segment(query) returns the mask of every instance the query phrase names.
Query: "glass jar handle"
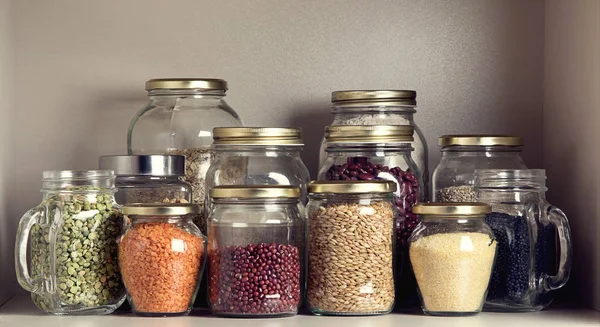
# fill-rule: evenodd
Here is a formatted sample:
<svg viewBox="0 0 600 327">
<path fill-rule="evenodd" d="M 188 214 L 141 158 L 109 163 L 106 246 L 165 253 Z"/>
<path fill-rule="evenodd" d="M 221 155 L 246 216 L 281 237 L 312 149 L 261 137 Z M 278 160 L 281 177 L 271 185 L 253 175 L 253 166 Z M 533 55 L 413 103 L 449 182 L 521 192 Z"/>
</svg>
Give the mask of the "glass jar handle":
<svg viewBox="0 0 600 327">
<path fill-rule="evenodd" d="M 547 292 L 558 289 L 565 285 L 569 278 L 572 261 L 572 253 L 571 232 L 567 218 L 563 211 L 558 208 L 551 205 L 546 206 L 545 214 L 549 222 L 555 226 L 559 237 L 559 248 L 560 254 L 558 271 L 556 275 L 552 276 L 546 274 L 542 275 L 542 282 L 543 290 Z"/>
<path fill-rule="evenodd" d="M 34 224 L 38 223 L 40 217 L 43 213 L 41 206 L 27 211 L 22 217 L 18 225 L 15 248 L 15 268 L 18 282 L 24 289 L 32 293 L 39 293 L 41 289 L 39 281 L 35 280 L 30 276 L 27 259 L 27 251 L 29 240 L 30 231 Z"/>
</svg>

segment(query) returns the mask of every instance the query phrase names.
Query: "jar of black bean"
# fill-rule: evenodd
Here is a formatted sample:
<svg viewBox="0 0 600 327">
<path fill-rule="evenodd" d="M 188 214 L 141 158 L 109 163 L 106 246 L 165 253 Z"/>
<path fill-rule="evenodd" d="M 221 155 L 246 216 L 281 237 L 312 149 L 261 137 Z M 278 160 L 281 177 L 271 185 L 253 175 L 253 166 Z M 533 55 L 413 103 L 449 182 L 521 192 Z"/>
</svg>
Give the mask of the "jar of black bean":
<svg viewBox="0 0 600 327">
<path fill-rule="evenodd" d="M 293 186 L 219 186 L 211 189 L 212 207 L 208 222 L 209 240 L 208 252 L 209 264 L 209 301 L 212 313 L 220 316 L 243 317 L 271 317 L 296 315 L 301 301 L 301 294 L 303 262 L 304 231 L 299 208 L 300 189 Z"/>
<path fill-rule="evenodd" d="M 498 311 L 538 311 L 548 306 L 552 301 L 551 292 L 565 285 L 569 278 L 572 256 L 571 234 L 567 218 L 563 212 L 546 201 L 545 170 L 475 170 L 475 196 L 478 201 L 488 203 L 491 207 L 493 212 L 486 217 L 486 222 L 492 229 L 497 240 L 497 256 L 484 309 Z"/>
<path fill-rule="evenodd" d="M 433 200 L 437 202 L 449 203 L 454 202 L 474 202 L 473 188 L 474 184 L 474 170 L 479 169 L 523 169 L 527 168 L 521 156 L 523 141 L 521 137 L 502 135 L 445 135 L 438 139 L 441 150 L 441 158 L 432 175 L 433 195 Z"/>
<path fill-rule="evenodd" d="M 416 284 L 410 268 L 407 251 L 407 242 L 419 222 L 418 216 L 412 212 L 412 207 L 418 202 L 424 199 L 423 175 L 412 158 L 412 144 L 414 130 L 412 126 L 394 125 L 354 126 L 339 125 L 326 127 L 326 151 L 328 155 L 324 163 L 319 169 L 318 180 L 345 180 L 349 181 L 372 180 L 385 180 L 395 182 L 397 186 L 394 196 L 394 203 L 398 213 L 395 224 L 396 232 L 396 253 L 402 258 L 396 262 L 398 266 L 396 270 L 399 277 L 397 283 L 404 287 L 398 287 L 397 301 L 401 303 L 406 302 L 417 303 Z"/>
<path fill-rule="evenodd" d="M 109 314 L 119 307 L 125 298 L 125 292 L 119 272 L 117 238 L 121 234 L 122 216 L 114 198 L 115 189 L 114 185 L 115 179 L 113 171 L 47 171 L 43 173 L 43 200 L 41 204 L 27 212 L 21 219 L 18 229 L 15 250 L 17 278 L 21 286 L 32 294 L 32 299 L 38 308 L 48 313 L 60 315 L 86 315 Z"/>
</svg>

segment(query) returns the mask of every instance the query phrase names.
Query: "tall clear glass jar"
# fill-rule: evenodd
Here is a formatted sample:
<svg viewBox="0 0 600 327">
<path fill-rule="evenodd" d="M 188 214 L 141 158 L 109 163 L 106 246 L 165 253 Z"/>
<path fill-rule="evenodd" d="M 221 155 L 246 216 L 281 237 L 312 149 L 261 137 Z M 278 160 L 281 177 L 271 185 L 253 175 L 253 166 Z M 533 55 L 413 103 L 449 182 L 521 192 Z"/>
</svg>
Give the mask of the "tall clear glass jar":
<svg viewBox="0 0 600 327">
<path fill-rule="evenodd" d="M 100 156 L 99 163 L 100 170 L 114 170 L 116 177 L 116 186 L 118 190 L 115 196 L 117 203 L 121 204 L 142 203 L 191 203 L 191 185 L 183 180 L 185 173 L 185 157 L 181 155 L 142 155 L 136 156 L 120 155 Z"/>
<path fill-rule="evenodd" d="M 490 207 L 482 203 L 420 203 L 414 207 L 414 212 L 422 216 L 422 221 L 410 237 L 410 260 L 417 280 L 422 309 L 426 315 L 457 316 L 473 315 L 481 312 L 485 299 L 495 258 L 497 243 L 491 229 L 485 222 L 485 217 L 490 211 Z"/>
<path fill-rule="evenodd" d="M 398 212 L 395 223 L 396 231 L 396 253 L 401 257 L 397 262 L 397 283 L 403 286 L 397 288 L 398 293 L 396 299 L 398 303 L 407 304 L 418 301 L 416 291 L 416 283 L 412 274 L 408 258 L 408 240 L 419 222 L 419 217 L 412 212 L 413 205 L 425 198 L 422 174 L 412 158 L 413 149 L 410 143 L 413 139 L 413 130 L 411 126 L 388 125 L 360 126 L 343 125 L 341 126 L 329 126 L 326 130 L 326 151 L 328 156 L 323 165 L 319 169 L 318 180 L 387 180 L 396 183 L 397 187 L 394 193 L 394 203 Z"/>
<path fill-rule="evenodd" d="M 572 259 L 571 233 L 567 218 L 561 210 L 548 203 L 545 197 L 545 170 L 536 169 L 532 170 L 476 170 L 475 175 L 475 196 L 478 201 L 490 204 L 493 212 L 486 217 L 486 222 L 493 230 L 498 243 L 498 253 L 495 267 L 491 279 L 489 291 L 484 309 L 496 311 L 538 311 L 548 306 L 553 301 L 551 291 L 564 287 L 569 278 Z"/>
<path fill-rule="evenodd" d="M 114 200 L 114 175 L 112 171 L 66 171 L 44 171 L 42 182 L 42 203 L 29 211 L 21 218 L 18 228 L 15 249 L 16 273 L 19 284 L 30 293 L 36 306 L 47 313 L 59 315 L 94 315 L 111 313 L 122 304 L 125 298 L 125 291 L 122 283 L 117 260 L 117 238 L 121 231 L 122 219 L 120 208 Z"/>
<path fill-rule="evenodd" d="M 474 170 L 479 169 L 527 169 L 521 155 L 523 144 L 522 137 L 502 135 L 446 135 L 439 138 L 439 145 L 441 149 L 441 160 L 432 174 L 434 202 L 474 202 Z"/>
<path fill-rule="evenodd" d="M 206 175 L 206 188 L 210 189 L 216 186 L 225 185 L 290 185 L 300 187 L 302 204 L 306 204 L 306 186 L 310 179 L 310 174 L 300 155 L 303 149 L 302 132 L 300 128 L 245 127 L 235 128 L 215 128 L 213 133 L 214 141 L 212 148 L 215 157 Z M 210 199 L 207 198 L 207 202 L 210 206 Z M 210 209 L 207 205 L 207 215 Z"/>
<path fill-rule="evenodd" d="M 237 114 L 224 100 L 227 84 L 225 80 L 198 78 L 194 79 L 179 78 L 153 79 L 146 82 L 149 100 L 148 104 L 133 117 L 128 130 L 128 154 L 133 155 L 156 154 L 165 154 L 186 155 L 186 169 L 185 180 L 191 184 L 193 192 L 192 197 L 193 202 L 203 206 L 205 198 L 205 176 L 213 158 L 213 154 L 209 147 L 212 143 L 212 132 L 214 127 L 231 126 L 242 126 L 242 122 Z"/>
<path fill-rule="evenodd" d="M 395 302 L 394 265 L 395 219 L 396 213 L 392 195 L 396 190 L 396 183 L 389 181 L 320 181 L 309 184 L 309 202 L 306 209 L 308 225 L 308 254 L 307 305 L 310 311 L 317 315 L 374 315 L 390 313 Z"/>
<path fill-rule="evenodd" d="M 206 238 L 193 222 L 193 216 L 201 213 L 197 204 L 164 204 L 135 204 L 122 206 L 126 224 L 123 234 L 119 240 L 119 263 L 123 280 L 127 291 L 127 298 L 135 314 L 146 316 L 177 316 L 189 314 L 196 296 L 206 260 Z"/>
<path fill-rule="evenodd" d="M 414 140 L 411 145 L 414 149 L 413 159 L 420 171 L 424 174 L 423 178 L 425 189 L 425 195 L 428 196 L 429 188 L 428 149 L 425 136 L 415 122 L 413 117 L 416 112 L 416 91 L 408 90 L 345 90 L 343 91 L 334 91 L 331 95 L 333 120 L 332 125 L 409 125 L 414 127 Z M 326 160 L 325 144 L 326 140 L 323 138 L 320 155 L 320 165 Z"/>
<path fill-rule="evenodd" d="M 244 317 L 271 317 L 295 315 L 301 303 L 304 238 L 305 234 L 299 208 L 300 189 L 293 186 L 264 186 L 218 186 L 211 189 L 210 194 L 213 201 L 212 209 L 208 223 L 209 235 L 208 253 L 209 257 L 209 301 L 212 313 L 221 316 Z"/>
</svg>

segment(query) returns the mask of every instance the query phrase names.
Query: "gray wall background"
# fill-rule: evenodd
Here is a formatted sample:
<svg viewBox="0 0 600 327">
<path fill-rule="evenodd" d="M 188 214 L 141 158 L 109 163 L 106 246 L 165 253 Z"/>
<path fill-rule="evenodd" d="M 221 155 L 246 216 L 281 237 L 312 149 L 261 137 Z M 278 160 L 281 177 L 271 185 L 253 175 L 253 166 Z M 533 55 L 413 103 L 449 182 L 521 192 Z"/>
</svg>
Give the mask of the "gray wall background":
<svg viewBox="0 0 600 327">
<path fill-rule="evenodd" d="M 430 148 L 430 166 L 434 168 L 438 159 L 437 136 L 449 133 L 512 133 L 524 136 L 527 142 L 525 157 L 531 167 L 542 167 L 542 129 L 544 33 L 544 2 L 540 0 L 523 1 L 437 0 L 368 0 L 230 1 L 155 0 L 137 1 L 2 0 L 3 15 L 12 18 L 11 31 L 0 32 L 0 44 L 9 49 L 15 60 L 0 55 L 0 67 L 16 69 L 14 77 L 8 70 L 2 72 L 0 86 L 14 86 L 14 102 L 1 102 L 7 145 L 1 160 L 17 165 L 10 171 L 16 184 L 2 183 L 2 191 L 15 195 L 0 220 L 3 237 L 2 268 L 12 271 L 12 238 L 16 222 L 24 211 L 40 202 L 39 188 L 42 169 L 94 169 L 99 155 L 126 152 L 126 128 L 131 117 L 145 102 L 144 81 L 157 77 L 220 77 L 231 82 L 227 100 L 249 126 L 299 126 L 304 128 L 306 145 L 304 158 L 312 173 L 316 172 L 318 149 L 323 127 L 330 122 L 329 107 L 330 91 L 342 89 L 408 88 L 418 90 L 417 122 L 426 135 Z M 4 290 L 15 284 L 10 273 L 5 273 L 0 287 Z"/>
</svg>

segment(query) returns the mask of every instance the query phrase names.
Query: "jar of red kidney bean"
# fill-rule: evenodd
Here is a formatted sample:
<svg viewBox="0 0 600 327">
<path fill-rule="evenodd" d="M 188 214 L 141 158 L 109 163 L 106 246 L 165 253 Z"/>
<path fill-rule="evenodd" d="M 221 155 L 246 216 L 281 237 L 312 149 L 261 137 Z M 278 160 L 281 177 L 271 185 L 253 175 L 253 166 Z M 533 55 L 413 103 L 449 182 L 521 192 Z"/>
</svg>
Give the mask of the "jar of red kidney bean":
<svg viewBox="0 0 600 327">
<path fill-rule="evenodd" d="M 209 244 L 208 248 L 209 264 L 209 301 L 212 313 L 216 315 L 235 317 L 271 317 L 296 315 L 301 301 L 301 290 L 303 270 L 304 225 L 300 215 L 300 188 L 292 186 L 217 186 L 210 190 L 212 205 L 208 223 Z"/>
<path fill-rule="evenodd" d="M 414 301 L 418 301 L 416 293 L 416 284 L 408 262 L 407 242 L 419 222 L 418 216 L 412 212 L 412 207 L 418 202 L 424 200 L 423 174 L 418 168 L 412 157 L 412 147 L 414 127 L 406 125 L 386 125 L 358 126 L 341 125 L 337 126 L 328 126 L 325 131 L 327 158 L 319 169 L 318 180 L 347 180 L 352 181 L 369 180 L 382 180 L 393 181 L 398 185 L 394 195 L 394 203 L 398 213 L 395 224 L 396 232 L 396 253 L 400 258 L 397 262 L 396 272 L 398 276 L 397 299 L 401 304 L 408 297 L 412 297 Z"/>
</svg>

